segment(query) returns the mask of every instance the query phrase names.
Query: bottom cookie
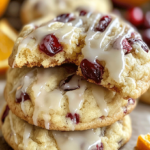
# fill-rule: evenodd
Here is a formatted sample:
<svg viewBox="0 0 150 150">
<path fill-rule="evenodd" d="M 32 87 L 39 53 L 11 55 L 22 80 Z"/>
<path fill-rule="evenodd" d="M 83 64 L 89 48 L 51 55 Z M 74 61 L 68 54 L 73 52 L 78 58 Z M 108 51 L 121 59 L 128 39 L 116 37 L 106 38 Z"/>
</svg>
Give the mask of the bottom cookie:
<svg viewBox="0 0 150 150">
<path fill-rule="evenodd" d="M 71 150 L 117 150 L 126 143 L 130 139 L 131 135 L 131 122 L 129 116 L 124 117 L 124 119 L 116 122 L 110 126 L 106 127 L 105 127 L 83 131 L 72 131 L 68 132 L 54 131 L 49 131 L 45 129 L 31 125 L 17 117 L 10 111 L 8 107 L 5 107 L 5 109 L 2 114 L 1 121 L 1 126 L 3 135 L 5 139 L 14 150 Z"/>
<path fill-rule="evenodd" d="M 141 101 L 150 105 L 150 87 L 147 92 L 146 92 L 140 97 L 140 101 Z"/>
</svg>

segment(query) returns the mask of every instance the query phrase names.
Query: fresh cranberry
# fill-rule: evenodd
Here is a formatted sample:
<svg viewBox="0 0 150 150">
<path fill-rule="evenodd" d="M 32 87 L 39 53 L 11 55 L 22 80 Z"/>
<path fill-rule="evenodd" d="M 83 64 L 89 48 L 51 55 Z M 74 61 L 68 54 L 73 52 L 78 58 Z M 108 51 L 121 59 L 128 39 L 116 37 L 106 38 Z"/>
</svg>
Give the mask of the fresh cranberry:
<svg viewBox="0 0 150 150">
<path fill-rule="evenodd" d="M 66 117 L 71 119 L 75 124 L 78 124 L 80 119 L 79 116 L 80 115 L 75 113 L 75 114 L 68 113 L 66 116 Z"/>
<path fill-rule="evenodd" d="M 68 84 L 70 82 L 75 75 L 75 74 L 68 76 L 66 79 L 61 81 L 59 86 L 61 90 L 62 89 L 64 91 L 70 91 L 75 90 L 80 88 L 79 82 L 78 82 L 72 86 L 68 85 L 67 87 L 66 84 Z"/>
<path fill-rule="evenodd" d="M 149 11 L 147 12 L 146 13 L 144 19 L 144 27 L 146 28 L 150 28 L 150 11 Z"/>
<path fill-rule="evenodd" d="M 145 29 L 147 30 L 144 30 L 143 34 L 142 34 L 144 42 L 145 41 L 150 47 L 150 29 Z"/>
<path fill-rule="evenodd" d="M 9 112 L 9 110 L 10 110 L 8 105 L 7 105 L 1 119 L 2 123 L 4 123 L 5 119 L 7 116 Z"/>
<path fill-rule="evenodd" d="M 109 16 L 103 16 L 100 20 L 95 30 L 96 31 L 100 31 L 101 32 L 105 31 L 105 30 L 111 21 L 113 19 Z"/>
<path fill-rule="evenodd" d="M 149 49 L 145 42 L 140 39 L 130 38 L 128 39 L 127 39 L 131 46 L 132 45 L 135 43 L 139 43 L 140 44 L 142 49 L 146 52 L 148 53 Z"/>
<path fill-rule="evenodd" d="M 129 98 L 128 101 L 128 105 L 134 105 L 135 103 L 135 99 L 131 98 Z"/>
<path fill-rule="evenodd" d="M 142 9 L 138 7 L 136 7 L 129 9 L 127 12 L 127 18 L 133 25 L 138 26 L 142 25 L 144 16 L 143 13 Z"/>
<path fill-rule="evenodd" d="M 85 16 L 87 13 L 87 11 L 85 10 L 81 10 L 80 12 L 80 16 Z"/>
<path fill-rule="evenodd" d="M 61 22 L 65 22 L 63 23 L 69 22 L 75 20 L 74 15 L 70 13 L 71 14 L 68 13 L 66 14 L 62 14 L 56 17 L 56 21 Z"/>
<path fill-rule="evenodd" d="M 30 98 L 28 94 L 26 93 L 21 93 L 20 97 L 18 98 L 16 98 L 16 103 L 19 103 L 23 101 L 23 102 L 29 100 L 30 100 Z"/>
<path fill-rule="evenodd" d="M 39 46 L 40 51 L 44 52 L 45 53 L 50 56 L 53 56 L 58 53 L 62 51 L 63 51 L 63 47 L 62 46 L 59 42 L 56 36 L 52 34 L 50 34 L 46 36 L 42 41 Z"/>
<path fill-rule="evenodd" d="M 122 42 L 123 48 L 125 50 L 125 54 L 128 54 L 132 49 L 132 48 L 128 41 L 126 40 L 128 39 L 124 39 Z"/>
<path fill-rule="evenodd" d="M 82 61 L 80 65 L 83 76 L 87 79 L 91 79 L 95 81 L 96 83 L 100 83 L 102 79 L 102 76 L 104 72 L 104 67 L 97 63 L 94 64 L 90 62 L 86 59 L 82 60 Z"/>
</svg>

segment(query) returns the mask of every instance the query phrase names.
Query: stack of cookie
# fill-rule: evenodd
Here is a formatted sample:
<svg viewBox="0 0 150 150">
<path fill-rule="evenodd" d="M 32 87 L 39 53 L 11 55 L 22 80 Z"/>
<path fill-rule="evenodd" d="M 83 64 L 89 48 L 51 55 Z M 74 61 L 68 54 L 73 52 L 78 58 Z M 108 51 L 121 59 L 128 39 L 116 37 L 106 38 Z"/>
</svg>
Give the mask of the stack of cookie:
<svg viewBox="0 0 150 150">
<path fill-rule="evenodd" d="M 79 12 L 61 15 L 48 22 L 42 21 L 26 25 L 21 32 L 15 44 L 13 52 L 9 60 L 9 64 L 12 68 L 8 71 L 7 82 L 4 94 L 8 105 L 5 108 L 2 114 L 1 121 L 2 132 L 8 144 L 16 150 L 68 150 L 117 150 L 129 140 L 131 135 L 131 125 L 129 117 L 125 116 L 132 111 L 136 104 L 136 99 L 149 88 L 150 82 L 150 53 L 148 48 L 137 31 L 126 22 L 114 15 L 110 14 L 93 13 L 83 10 Z"/>
</svg>

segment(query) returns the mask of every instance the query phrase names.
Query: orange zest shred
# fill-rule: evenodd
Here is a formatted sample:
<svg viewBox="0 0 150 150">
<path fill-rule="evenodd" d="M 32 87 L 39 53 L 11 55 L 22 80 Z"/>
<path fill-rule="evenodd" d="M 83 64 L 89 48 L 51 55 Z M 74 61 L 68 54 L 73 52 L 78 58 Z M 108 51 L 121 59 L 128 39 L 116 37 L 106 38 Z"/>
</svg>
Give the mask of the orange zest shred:
<svg viewBox="0 0 150 150">
<path fill-rule="evenodd" d="M 141 135 L 138 137 L 137 144 L 137 149 L 140 150 L 150 150 L 150 134 L 146 134 L 148 135 Z"/>
</svg>

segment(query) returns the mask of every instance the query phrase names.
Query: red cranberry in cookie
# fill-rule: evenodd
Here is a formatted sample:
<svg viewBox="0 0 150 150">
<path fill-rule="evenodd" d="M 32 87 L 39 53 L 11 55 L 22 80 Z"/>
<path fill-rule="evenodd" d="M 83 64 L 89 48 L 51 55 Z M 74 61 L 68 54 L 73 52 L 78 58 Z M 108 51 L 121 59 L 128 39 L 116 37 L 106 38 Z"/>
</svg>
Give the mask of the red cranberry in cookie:
<svg viewBox="0 0 150 150">
<path fill-rule="evenodd" d="M 127 39 L 131 46 L 132 45 L 136 43 L 140 44 L 142 49 L 146 52 L 148 53 L 149 51 L 149 49 L 145 42 L 140 39 L 130 38 L 128 39 Z"/>
<path fill-rule="evenodd" d="M 87 13 L 87 11 L 85 10 L 81 10 L 79 15 L 81 16 L 85 16 Z"/>
<path fill-rule="evenodd" d="M 76 113 L 74 114 L 68 113 L 66 116 L 66 117 L 71 119 L 75 124 L 78 124 L 80 119 L 79 116 L 80 115 Z"/>
<path fill-rule="evenodd" d="M 79 81 L 80 80 L 77 80 L 78 82 L 73 83 L 75 82 L 71 83 L 71 80 L 72 82 L 74 77 L 75 79 L 75 74 L 68 76 L 66 79 L 61 81 L 59 86 L 61 90 L 66 91 L 70 91 L 75 90 L 80 88 Z"/>
<path fill-rule="evenodd" d="M 96 146 L 96 150 L 103 150 L 104 146 L 103 148 L 103 143 L 101 143 L 99 147 L 98 143 Z"/>
<path fill-rule="evenodd" d="M 109 16 L 103 16 L 100 20 L 96 28 L 95 27 L 95 31 L 97 31 L 104 32 L 107 27 L 111 21 L 113 19 Z"/>
<path fill-rule="evenodd" d="M 50 56 L 53 56 L 62 51 L 63 51 L 63 47 L 62 46 L 59 42 L 56 36 L 52 34 L 50 34 L 46 36 L 42 41 L 39 46 L 40 51 L 41 51 Z"/>
<path fill-rule="evenodd" d="M 102 76 L 104 72 L 104 67 L 97 63 L 94 64 L 89 61 L 86 59 L 82 60 L 82 61 L 80 65 L 81 70 L 83 75 L 86 79 L 91 79 L 95 81 L 96 83 L 100 83 L 102 79 Z"/>
<path fill-rule="evenodd" d="M 8 105 L 7 105 L 1 119 L 2 123 L 4 123 L 5 119 L 6 118 L 8 114 L 10 109 L 9 109 Z"/>
<path fill-rule="evenodd" d="M 65 23 L 75 20 L 75 18 L 73 14 L 71 12 L 70 14 L 68 13 L 66 14 L 62 14 L 58 16 L 57 16 L 55 20 L 59 22 L 64 22 Z"/>
<path fill-rule="evenodd" d="M 135 103 L 135 99 L 131 98 L 129 98 L 128 101 L 128 105 L 134 105 Z"/>
<path fill-rule="evenodd" d="M 126 40 L 128 39 L 124 39 L 122 42 L 123 49 L 125 50 L 125 54 L 128 54 L 132 49 L 132 48 L 128 41 Z"/>
<path fill-rule="evenodd" d="M 20 97 L 18 98 L 16 98 L 16 103 L 20 103 L 25 101 L 30 100 L 30 98 L 28 94 L 26 93 L 21 93 Z"/>
</svg>

